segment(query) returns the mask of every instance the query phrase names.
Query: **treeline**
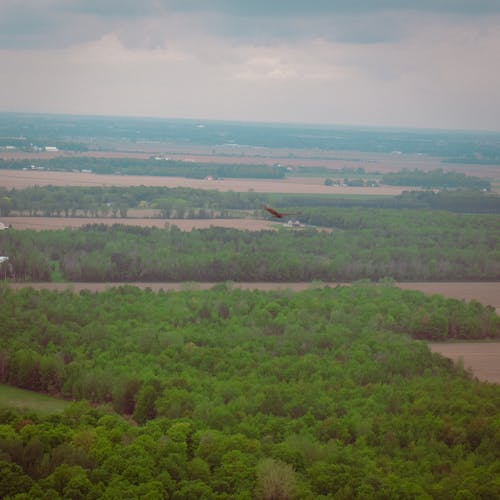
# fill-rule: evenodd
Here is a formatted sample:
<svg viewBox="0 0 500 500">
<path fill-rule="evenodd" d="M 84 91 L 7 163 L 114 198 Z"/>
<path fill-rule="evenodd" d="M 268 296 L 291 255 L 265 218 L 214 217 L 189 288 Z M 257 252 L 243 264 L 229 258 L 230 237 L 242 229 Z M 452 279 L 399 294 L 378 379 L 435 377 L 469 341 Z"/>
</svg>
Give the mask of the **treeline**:
<svg viewBox="0 0 500 500">
<path fill-rule="evenodd" d="M 41 216 L 58 216 L 126 217 L 129 209 L 140 208 L 157 208 L 160 217 L 169 218 L 206 218 L 234 216 L 234 210 L 252 211 L 257 214 L 261 214 L 260 208 L 262 204 L 299 209 L 303 207 L 314 207 L 412 209 L 423 209 L 444 210 L 462 213 L 485 213 L 500 214 L 500 195 L 478 191 L 411 191 L 395 197 L 347 198 L 349 197 L 273 194 L 267 194 L 251 192 L 225 192 L 185 188 L 150 187 L 143 186 L 129 187 L 78 187 L 37 186 L 20 190 L 0 188 L 0 216 L 18 215 Z"/>
<path fill-rule="evenodd" d="M 312 225 L 332 228 L 333 232 L 317 231 L 314 227 L 298 230 L 258 231 L 254 232 L 214 227 L 184 233 L 173 225 L 164 229 L 132 226 L 93 224 L 81 228 L 55 231 L 7 230 L 0 233 L 0 254 L 9 257 L 10 268 L 2 271 L 7 278 L 19 280 L 50 280 L 53 270 L 61 271 L 64 280 L 75 281 L 267 281 L 283 282 L 320 280 L 329 281 L 349 281 L 390 277 L 400 281 L 443 280 L 500 280 L 499 237 L 499 215 L 452 214 L 448 212 L 310 208 L 302 210 L 301 220 Z"/>
<path fill-rule="evenodd" d="M 319 196 L 311 197 L 296 195 L 286 195 L 279 198 L 279 202 L 284 206 L 299 207 L 324 207 L 353 208 L 357 207 L 366 209 L 377 208 L 401 210 L 402 209 L 419 209 L 444 210 L 459 213 L 479 213 L 500 214 L 500 195 L 480 191 L 460 190 L 444 190 L 437 192 L 430 190 L 418 191 L 405 191 L 400 195 L 391 197 L 379 196 L 357 198 L 353 197 L 332 196 L 328 197 Z"/>
<path fill-rule="evenodd" d="M 34 162 L 36 168 L 48 170 L 65 171 L 90 171 L 97 174 L 114 174 L 137 175 L 168 176 L 195 178 L 201 179 L 206 177 L 221 178 L 252 178 L 281 179 L 285 177 L 286 169 L 280 166 L 272 165 L 201 163 L 187 161 L 159 159 L 110 158 L 88 157 L 58 157 L 44 160 L 10 160 L 0 159 L 0 169 L 10 169 L 14 170 L 31 169 Z"/>
<path fill-rule="evenodd" d="M 500 321 L 492 308 L 399 289 L 386 285 L 358 284 L 352 287 L 320 288 L 298 293 L 243 291 L 223 285 L 209 291 L 151 292 L 125 286 L 96 294 L 0 288 L 0 374 L 2 382 L 104 406 L 91 408 L 82 402 L 69 407 L 62 415 L 43 419 L 6 410 L 0 411 L 0 495 L 4 498 L 20 493 L 39 498 L 201 498 L 227 500 L 234 498 L 375 498 L 450 497 L 497 498 L 500 491 L 495 471 L 498 465 L 500 435 L 496 422 L 500 407 L 500 387 L 475 381 L 461 367 L 430 351 L 425 343 L 412 341 L 407 334 L 426 339 L 499 337 Z M 140 427 L 121 419 L 112 411 L 130 416 Z"/>
<path fill-rule="evenodd" d="M 425 171 L 417 169 L 412 170 L 404 169 L 399 172 L 387 173 L 382 176 L 382 183 L 391 185 L 406 186 L 411 186 L 427 188 L 459 188 L 473 190 L 491 190 L 491 183 L 487 180 L 457 172 L 452 171 L 446 172 L 442 169 L 438 169 L 430 171 Z"/>
</svg>

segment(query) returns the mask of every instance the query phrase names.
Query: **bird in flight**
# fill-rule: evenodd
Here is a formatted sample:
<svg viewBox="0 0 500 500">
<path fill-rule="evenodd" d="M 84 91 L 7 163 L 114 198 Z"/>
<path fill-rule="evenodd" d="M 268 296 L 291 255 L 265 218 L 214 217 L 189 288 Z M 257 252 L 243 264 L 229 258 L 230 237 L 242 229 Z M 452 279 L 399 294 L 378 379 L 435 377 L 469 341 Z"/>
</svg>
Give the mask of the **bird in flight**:
<svg viewBox="0 0 500 500">
<path fill-rule="evenodd" d="M 293 215 L 297 215 L 297 213 L 285 213 L 279 212 L 276 210 L 272 208 L 265 205 L 262 205 L 262 208 L 271 214 L 273 217 L 278 218 L 280 219 L 284 217 Z"/>
</svg>

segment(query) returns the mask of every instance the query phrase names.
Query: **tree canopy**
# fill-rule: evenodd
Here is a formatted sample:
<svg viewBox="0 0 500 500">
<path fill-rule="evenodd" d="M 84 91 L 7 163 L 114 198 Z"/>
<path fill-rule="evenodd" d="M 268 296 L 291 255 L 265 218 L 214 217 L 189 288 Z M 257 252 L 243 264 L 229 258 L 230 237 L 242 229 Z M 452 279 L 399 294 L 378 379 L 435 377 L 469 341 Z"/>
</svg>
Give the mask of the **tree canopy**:
<svg viewBox="0 0 500 500">
<path fill-rule="evenodd" d="M 350 287 L 314 288 L 300 293 L 243 291 L 225 284 L 208 291 L 146 292 L 129 286 L 98 293 L 0 289 L 0 373 L 2 381 L 79 401 L 59 414 L 48 417 L 0 410 L 0 496 L 26 494 L 32 497 L 73 498 L 277 498 L 315 498 L 488 497 L 498 497 L 499 425 L 500 387 L 478 382 L 459 366 L 431 351 L 420 339 L 499 337 L 500 321 L 493 308 L 398 289 L 387 284 L 360 283 Z"/>
</svg>

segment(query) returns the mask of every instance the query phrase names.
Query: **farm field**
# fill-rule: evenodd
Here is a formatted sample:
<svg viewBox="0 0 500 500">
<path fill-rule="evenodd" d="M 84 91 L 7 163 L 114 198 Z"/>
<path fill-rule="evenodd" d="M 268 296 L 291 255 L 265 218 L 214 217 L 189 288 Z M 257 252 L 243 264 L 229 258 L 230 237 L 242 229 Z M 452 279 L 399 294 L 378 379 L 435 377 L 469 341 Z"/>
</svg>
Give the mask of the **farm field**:
<svg viewBox="0 0 500 500">
<path fill-rule="evenodd" d="M 69 402 L 64 400 L 52 397 L 28 390 L 21 389 L 7 385 L 0 384 L 0 407 L 8 407 L 15 408 L 22 411 L 35 412 L 43 415 L 47 415 L 62 412 Z"/>
<path fill-rule="evenodd" d="M 34 186 L 45 186 L 49 185 L 58 186 L 149 186 L 174 188 L 181 187 L 210 190 L 242 192 L 253 191 L 263 193 L 310 194 L 341 194 L 346 196 L 363 194 L 368 195 L 396 196 L 412 188 L 397 186 L 363 187 L 342 187 L 324 186 L 322 178 L 308 177 L 274 180 L 248 179 L 233 179 L 215 180 L 193 179 L 178 177 L 98 175 L 90 173 L 68 172 L 0 170 L 0 186 L 9 189 L 22 189 Z"/>
<path fill-rule="evenodd" d="M 455 361 L 463 360 L 464 368 L 470 369 L 479 380 L 500 384 L 500 342 L 463 342 L 449 343 L 430 343 L 429 346 L 433 352 L 437 352 Z"/>
<path fill-rule="evenodd" d="M 21 230 L 27 229 L 42 230 L 55 230 L 67 228 L 75 228 L 90 224 L 104 224 L 108 225 L 119 224 L 135 226 L 165 228 L 166 226 L 173 225 L 184 231 L 190 231 L 194 229 L 205 229 L 213 226 L 240 229 L 251 231 L 268 230 L 275 228 L 276 222 L 270 220 L 260 219 L 166 219 L 144 218 L 98 218 L 80 217 L 76 218 L 56 217 L 3 217 L 1 222 L 6 225 L 12 225 L 13 228 Z"/>
<path fill-rule="evenodd" d="M 144 160 L 155 154 L 167 155 L 169 159 L 190 162 L 195 161 L 200 163 L 272 165 L 278 162 L 285 167 L 321 167 L 335 169 L 362 167 L 367 173 L 385 173 L 399 171 L 404 168 L 430 170 L 443 168 L 478 176 L 492 178 L 500 178 L 500 166 L 454 163 L 443 163 L 442 159 L 426 155 L 381 153 L 354 151 L 324 151 L 287 148 L 243 147 L 220 146 L 214 147 L 195 145 L 155 144 L 138 143 L 128 148 L 123 144 L 107 144 L 110 149 L 119 148 L 112 151 L 90 151 L 77 153 L 57 152 L 40 152 L 36 153 L 20 151 L 0 152 L 0 159 L 11 160 L 29 159 L 34 161 L 59 157 L 74 158 L 83 157 L 106 158 L 134 158 Z"/>
</svg>

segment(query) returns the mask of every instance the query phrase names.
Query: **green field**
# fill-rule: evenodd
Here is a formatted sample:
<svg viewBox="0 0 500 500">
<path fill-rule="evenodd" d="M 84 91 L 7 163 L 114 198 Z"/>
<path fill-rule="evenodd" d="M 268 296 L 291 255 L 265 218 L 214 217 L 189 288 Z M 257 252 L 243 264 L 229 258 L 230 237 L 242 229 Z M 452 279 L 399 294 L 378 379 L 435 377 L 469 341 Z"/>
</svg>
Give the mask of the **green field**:
<svg viewBox="0 0 500 500">
<path fill-rule="evenodd" d="M 45 415 L 62 412 L 66 407 L 70 403 L 66 401 L 27 390 L 21 389 L 6 385 L 0 383 L 0 409 L 5 407 L 14 408 L 25 411 L 31 411 Z"/>
</svg>

